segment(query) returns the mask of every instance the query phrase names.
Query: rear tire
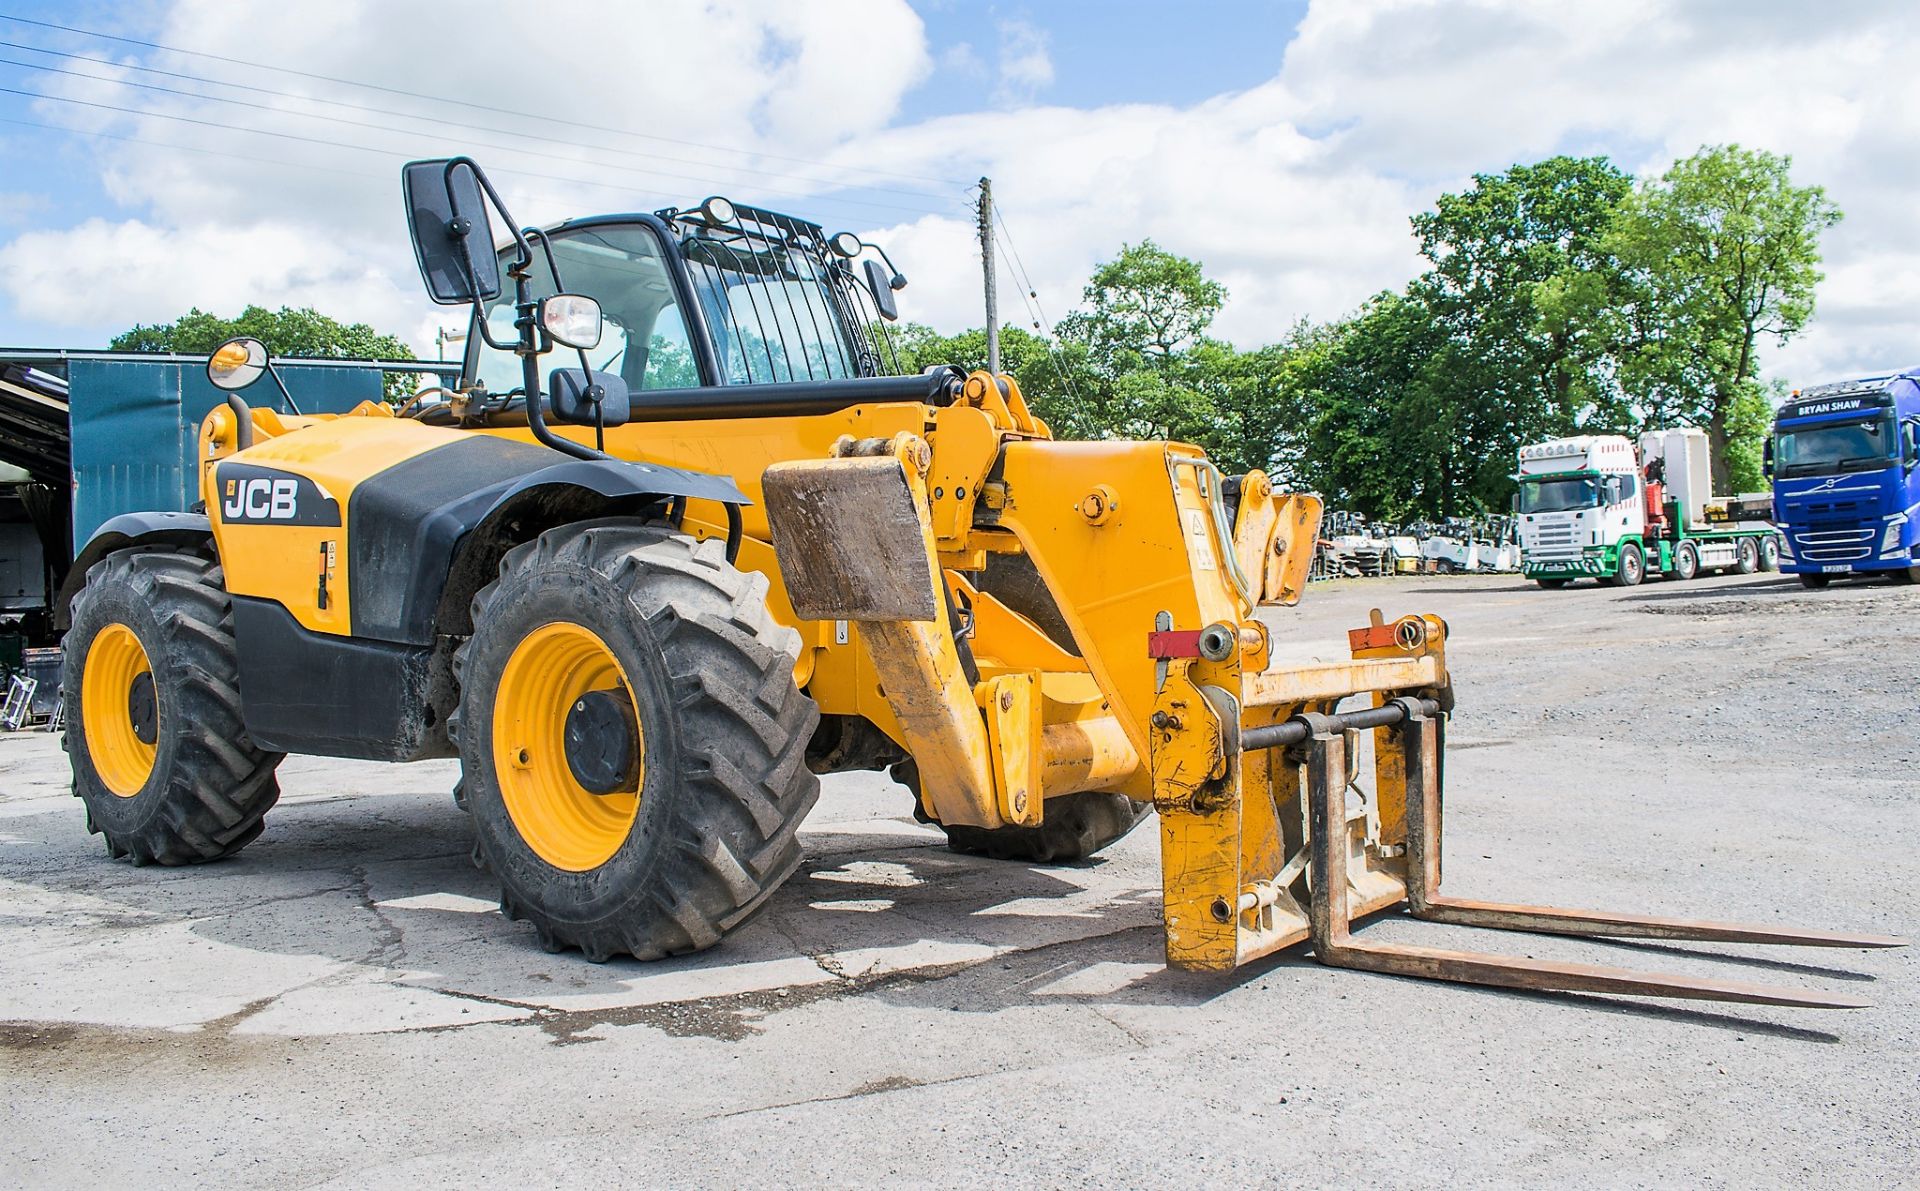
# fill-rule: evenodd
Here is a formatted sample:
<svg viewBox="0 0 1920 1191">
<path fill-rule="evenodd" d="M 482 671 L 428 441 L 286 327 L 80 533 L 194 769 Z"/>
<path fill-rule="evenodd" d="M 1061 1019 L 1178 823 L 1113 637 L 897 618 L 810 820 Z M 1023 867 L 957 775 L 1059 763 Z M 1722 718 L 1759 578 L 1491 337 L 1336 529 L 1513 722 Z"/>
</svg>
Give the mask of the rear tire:
<svg viewBox="0 0 1920 1191">
<path fill-rule="evenodd" d="M 1043 824 L 1037 827 L 982 828 L 969 826 L 943 826 L 953 851 L 1003 860 L 1042 864 L 1082 862 L 1126 835 L 1154 811 L 1152 803 L 1137 803 L 1117 793 L 1082 792 L 1047 800 Z"/>
<path fill-rule="evenodd" d="M 255 747 L 244 726 L 230 604 L 217 562 L 174 552 L 128 550 L 115 552 L 93 567 L 73 604 L 73 626 L 65 638 L 62 682 L 68 722 L 64 739 L 72 763 L 74 792 L 85 804 L 89 830 L 104 835 L 109 856 L 143 864 L 181 865 L 216 860 L 235 853 L 262 833 L 264 816 L 280 795 L 274 771 L 284 755 Z"/>
<path fill-rule="evenodd" d="M 474 634 L 455 657 L 462 698 L 454 724 L 479 854 L 502 882 L 501 909 L 510 918 L 530 920 L 548 951 L 577 946 L 594 962 L 622 953 L 647 960 L 709 948 L 760 909 L 802 860 L 796 830 L 818 797 L 819 779 L 805 765 L 805 749 L 819 718 L 816 706 L 793 682 L 801 638 L 768 613 L 766 577 L 730 566 L 720 541 L 700 542 L 661 526 L 611 521 L 561 527 L 510 551 L 473 604 Z M 605 754 L 575 753 L 563 743 L 581 692 L 623 700 L 633 747 L 625 777 L 614 792 L 592 795 L 582 783 Z"/>
<path fill-rule="evenodd" d="M 1679 581 L 1690 581 L 1698 576 L 1700 569 L 1700 562 L 1697 548 L 1690 542 L 1683 541 L 1674 549 L 1672 577 Z"/>
<path fill-rule="evenodd" d="M 1765 572 L 1775 572 L 1779 570 L 1780 543 L 1777 537 L 1770 535 L 1763 540 L 1760 549 L 1760 569 Z"/>
<path fill-rule="evenodd" d="M 1823 574 L 1801 574 L 1797 577 L 1802 587 L 1807 589 L 1818 590 L 1827 588 L 1831 581 L 1831 577 Z"/>
<path fill-rule="evenodd" d="M 1760 549 L 1754 538 L 1743 538 L 1737 543 L 1735 571 L 1743 575 L 1754 573 L 1761 568 Z"/>
</svg>

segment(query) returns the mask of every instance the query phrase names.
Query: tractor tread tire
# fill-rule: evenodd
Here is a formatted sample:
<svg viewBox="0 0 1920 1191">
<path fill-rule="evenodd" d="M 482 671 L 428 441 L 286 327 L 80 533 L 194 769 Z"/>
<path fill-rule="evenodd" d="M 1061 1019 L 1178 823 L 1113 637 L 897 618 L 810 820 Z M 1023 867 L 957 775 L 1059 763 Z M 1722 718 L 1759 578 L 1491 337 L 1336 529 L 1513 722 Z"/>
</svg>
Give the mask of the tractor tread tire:
<svg viewBox="0 0 1920 1191">
<path fill-rule="evenodd" d="M 218 563 L 200 556 L 157 550 L 115 551 L 93 567 L 75 600 L 62 675 L 68 718 L 64 742 L 73 760 L 74 794 L 85 802 L 89 830 L 104 835 L 109 855 L 136 864 L 183 865 L 217 860 L 234 854 L 261 834 L 266 814 L 280 796 L 275 769 L 285 755 L 257 748 L 247 734 L 241 711 L 238 658 L 229 600 Z M 99 630 L 112 622 L 125 624 L 141 638 L 161 697 L 163 735 L 147 787 L 131 798 L 118 797 L 98 780 L 88 760 L 81 686 L 88 649 Z M 168 721 L 191 728 L 169 736 L 163 730 Z"/>
<path fill-rule="evenodd" d="M 1041 864 L 1060 864 L 1084 861 L 1129 833 L 1155 810 L 1151 803 L 1139 803 L 1117 793 L 1082 792 L 1047 800 L 1041 826 L 989 828 L 941 825 L 952 851 L 1002 860 Z"/>
<path fill-rule="evenodd" d="M 577 948 L 595 963 L 620 955 L 649 960 L 706 949 L 754 915 L 801 864 L 798 828 L 818 798 L 819 780 L 805 764 L 805 751 L 818 720 L 817 706 L 793 682 L 801 638 L 767 611 L 767 578 L 731 566 L 719 540 L 698 541 L 662 525 L 614 519 L 559 527 L 507 552 L 496 579 L 476 594 L 472 610 L 475 633 L 455 654 L 455 676 L 462 684 L 460 708 L 448 725 L 462 751 L 464 799 L 477 830 L 476 859 L 502 881 L 501 908 L 507 918 L 531 922 L 543 949 Z M 487 732 L 467 729 L 491 718 L 490 702 L 479 715 L 469 701 L 493 695 L 467 686 L 490 625 L 515 610 L 500 599 L 517 578 L 559 570 L 617 591 L 639 634 L 657 650 L 662 672 L 653 722 L 673 725 L 665 740 L 648 731 L 640 816 L 621 851 L 588 875 L 600 883 L 590 898 L 579 892 L 573 875 L 546 865 L 518 838 L 485 757 Z M 488 646 L 503 662 L 510 643 Z M 649 680 L 630 673 L 639 696 Z"/>
</svg>

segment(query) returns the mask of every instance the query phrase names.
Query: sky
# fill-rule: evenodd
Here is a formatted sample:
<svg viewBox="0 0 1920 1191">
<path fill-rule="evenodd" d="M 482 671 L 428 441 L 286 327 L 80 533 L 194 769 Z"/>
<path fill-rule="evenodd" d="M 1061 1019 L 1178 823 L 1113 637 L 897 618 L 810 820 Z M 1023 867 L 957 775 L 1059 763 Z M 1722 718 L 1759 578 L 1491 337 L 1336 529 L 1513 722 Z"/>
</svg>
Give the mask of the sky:
<svg viewBox="0 0 1920 1191">
<path fill-rule="evenodd" d="M 662 0 L 566 4 L 567 20 L 528 21 L 529 7 L 484 0 L 286 0 L 273 6 L 228 0 L 0 0 L 0 345 L 93 348 L 132 324 L 168 321 L 194 306 L 230 316 L 247 304 L 307 306 L 400 335 L 425 355 L 454 316 L 424 300 L 399 205 L 398 171 L 405 159 L 467 152 L 487 166 L 521 223 L 693 203 L 715 193 L 813 218 L 883 245 L 912 283 L 900 296 L 905 316 L 950 332 L 981 323 L 979 259 L 971 212 L 975 180 L 990 175 L 1001 214 L 1002 313 L 1008 322 L 1052 325 L 1074 307 L 1093 267 L 1143 237 L 1200 261 L 1231 293 L 1215 332 L 1245 348 L 1278 339 L 1298 320 L 1334 320 L 1422 269 L 1407 218 L 1482 173 L 1561 152 L 1604 155 L 1648 177 L 1707 143 L 1735 143 L 1792 155 L 1796 181 L 1823 185 L 1847 216 L 1824 240 L 1827 262 L 1814 321 L 1794 343 L 1765 349 L 1766 372 L 1795 386 L 1920 362 L 1919 101 L 1904 80 L 1920 37 L 1920 4 L 1870 0 L 1253 0 L 990 2 L 967 0 Z"/>
</svg>

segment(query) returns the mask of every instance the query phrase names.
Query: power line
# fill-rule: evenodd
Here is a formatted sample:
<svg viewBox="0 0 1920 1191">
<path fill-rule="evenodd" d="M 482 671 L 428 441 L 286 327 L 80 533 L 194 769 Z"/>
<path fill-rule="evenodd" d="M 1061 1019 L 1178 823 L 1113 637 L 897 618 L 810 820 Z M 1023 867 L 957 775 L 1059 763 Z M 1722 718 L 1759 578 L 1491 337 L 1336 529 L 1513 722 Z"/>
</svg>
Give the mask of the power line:
<svg viewBox="0 0 1920 1191">
<path fill-rule="evenodd" d="M 63 103 L 76 103 L 134 115 L 192 122 L 230 130 L 289 137 L 342 148 L 366 148 L 344 142 L 328 141 L 260 129 L 212 122 L 145 109 L 116 106 L 47 93 L 0 87 L 0 91 Z M 215 96 L 189 96 L 212 101 L 301 118 L 317 120 L 409 137 L 424 137 L 423 131 L 342 118 L 292 112 L 249 101 Z M 489 141 L 468 141 L 470 145 L 570 163 L 581 162 L 577 157 Z M 712 184 L 710 179 L 670 171 L 609 164 L 598 168 L 628 173 L 693 182 L 703 186 Z M 839 203 L 919 215 L 937 213 L 929 207 L 908 207 L 898 204 L 842 197 Z M 186 95 L 177 89 L 80 75 L 96 81 Z M 23 66 L 28 69 L 68 74 L 73 72 L 0 58 L 0 63 Z M 811 199 L 815 194 L 768 187 L 764 193 Z"/>
<path fill-rule="evenodd" d="M 646 160 L 659 160 L 774 178 L 782 178 L 912 198 L 930 198 L 933 192 L 874 186 L 864 182 L 783 171 L 764 170 L 709 161 L 656 154 L 598 144 L 587 144 L 524 131 L 398 111 L 339 99 L 307 95 L 131 63 L 116 62 L 111 59 L 56 50 L 0 39 L 1 47 L 73 61 L 161 76 L 206 86 L 221 87 L 293 101 L 421 121 L 432 121 L 447 126 Z M 305 119 L 321 119 L 368 128 L 387 129 L 382 126 L 214 95 L 1 57 L 0 63 L 114 85 L 132 87 L 206 101 L 234 104 Z"/>
<path fill-rule="evenodd" d="M 818 164 L 811 160 L 668 137 L 458 100 L 350 79 L 300 70 L 69 26 L 0 12 L 0 19 L 22 24 L 230 64 L 426 101 L 522 118 L 682 146 L 802 164 Z M 843 166 L 839 168 L 914 181 L 932 182 L 944 186 L 962 186 L 957 180 L 879 170 L 867 167 Z"/>
<path fill-rule="evenodd" d="M 0 117 L 0 122 L 94 138 L 102 138 L 176 151 L 215 156 L 257 164 L 281 165 L 386 183 L 392 180 L 389 176 L 364 171 L 263 157 L 253 154 L 222 151 L 149 138 L 4 117 Z M 672 202 L 676 197 L 664 192 L 615 183 L 532 172 L 508 166 L 494 171 L 499 176 L 598 189 L 659 202 Z M 410 155 L 404 152 L 366 147 L 356 147 L 366 152 L 397 159 L 407 159 Z M 243 132 L 259 130 L 237 129 Z"/>
<path fill-rule="evenodd" d="M 229 124 L 186 116 L 0 86 L 0 93 L 75 105 L 140 117 L 165 120 L 226 131 L 276 138 L 320 146 L 401 158 L 416 156 L 408 152 L 287 132 Z M 507 170 L 555 182 L 602 187 L 636 193 L 650 193 L 671 202 L 675 198 L 666 192 L 634 186 L 618 187 L 589 179 Z M 918 215 L 939 215 L 935 208 L 906 208 L 841 197 L 829 200 L 836 209 L 848 206 L 875 206 L 906 211 Z M 610 166 L 603 168 L 649 176 L 682 178 L 686 176 L 663 171 L 648 171 L 630 167 Z M 500 145 L 489 145 L 507 151 L 571 162 L 577 159 Z M 767 192 L 808 199 L 818 196 L 769 188 Z M 418 136 L 422 134 L 400 129 L 384 129 L 401 135 Z M 470 142 L 477 145 L 488 145 L 482 142 Z M 689 179 L 700 183 L 704 179 Z"/>
<path fill-rule="evenodd" d="M 60 132 L 87 137 L 102 138 L 243 161 L 252 164 L 269 164 L 381 181 L 390 181 L 386 176 L 363 171 L 352 171 L 305 162 L 286 161 L 252 155 L 158 141 L 129 135 L 84 129 L 7 117 L 0 117 L 0 123 Z"/>
</svg>

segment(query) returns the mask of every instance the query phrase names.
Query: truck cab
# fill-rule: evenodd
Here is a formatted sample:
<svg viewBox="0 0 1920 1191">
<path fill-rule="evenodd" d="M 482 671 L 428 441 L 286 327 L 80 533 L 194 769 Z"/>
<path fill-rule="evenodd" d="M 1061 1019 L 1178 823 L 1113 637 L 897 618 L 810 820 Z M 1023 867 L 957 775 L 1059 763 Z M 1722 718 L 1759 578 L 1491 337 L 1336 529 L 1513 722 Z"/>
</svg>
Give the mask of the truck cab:
<svg viewBox="0 0 1920 1191">
<path fill-rule="evenodd" d="M 1524 574 L 1548 586 L 1559 586 L 1583 576 L 1611 580 L 1620 573 L 1622 544 L 1639 542 L 1647 526 L 1642 483 L 1633 443 L 1621 435 L 1588 435 L 1555 440 L 1522 448 L 1519 455 L 1517 510 Z M 1627 564 L 1635 583 L 1644 571 L 1645 557 L 1637 553 Z"/>
<path fill-rule="evenodd" d="M 1920 369 L 1823 385 L 1800 391 L 1778 411 L 1767 455 L 1775 518 L 1787 535 L 1782 570 L 1798 575 L 1807 587 L 1825 587 L 1835 576 L 1882 573 L 1905 583 L 1920 579 L 1920 444 Z"/>
</svg>

